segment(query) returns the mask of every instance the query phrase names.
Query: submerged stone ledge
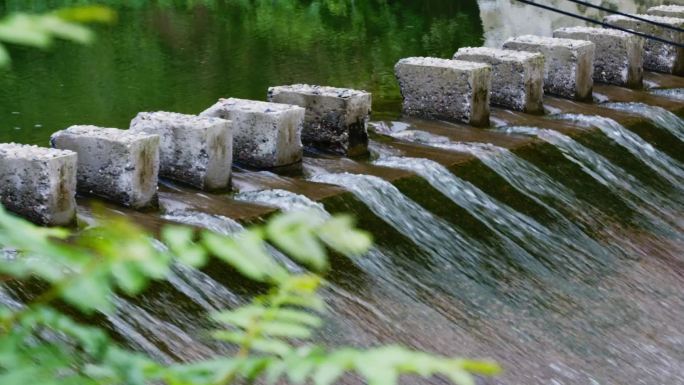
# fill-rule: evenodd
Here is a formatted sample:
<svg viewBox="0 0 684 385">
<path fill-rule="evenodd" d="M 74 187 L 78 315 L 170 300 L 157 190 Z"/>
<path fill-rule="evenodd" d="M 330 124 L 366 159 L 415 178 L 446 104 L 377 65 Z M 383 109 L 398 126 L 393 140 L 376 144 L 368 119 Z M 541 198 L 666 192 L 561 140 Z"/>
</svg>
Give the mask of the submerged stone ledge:
<svg viewBox="0 0 684 385">
<path fill-rule="evenodd" d="M 141 112 L 133 119 L 130 125 L 130 131 L 160 135 L 160 176 L 188 184 L 203 190 L 220 190 L 229 188 L 232 163 L 232 135 L 231 122 L 220 118 L 202 117 L 170 112 Z"/>
<path fill-rule="evenodd" d="M 645 69 L 679 75 L 684 75 L 684 48 L 680 48 L 675 46 L 649 39 L 644 43 L 644 61 L 643 65 Z M 680 44 L 684 44 L 684 32 L 680 32 L 624 16 L 616 15 L 612 15 L 604 18 L 605 23 L 632 30 L 654 36 Z M 684 19 L 669 17 L 646 15 L 636 15 L 642 18 L 655 22 L 668 25 L 679 28 L 684 28 Z"/>
<path fill-rule="evenodd" d="M 684 5 L 662 5 L 658 6 L 652 7 L 647 10 L 647 14 L 655 16 L 671 17 L 680 18 L 684 18 Z"/>
<path fill-rule="evenodd" d="M 306 109 L 302 138 L 304 144 L 320 149 L 348 156 L 365 155 L 368 151 L 368 142 L 367 123 L 369 119 L 372 107 L 372 97 L 370 93 L 354 89 L 302 84 L 270 87 L 268 91 L 268 100 L 271 102 L 297 105 Z"/>
<path fill-rule="evenodd" d="M 595 45 L 590 41 L 544 37 L 532 35 L 524 35 L 506 41 L 503 46 L 506 49 L 535 52 L 543 54 L 545 58 L 544 83 L 544 90 L 551 94 L 578 100 L 588 100 L 592 99 Z"/>
<path fill-rule="evenodd" d="M 73 126 L 53 134 L 50 141 L 53 148 L 70 150 L 78 154 L 78 191 L 99 196 L 129 207 L 141 209 L 156 205 L 159 163 L 159 136 L 125 130 L 92 126 Z"/>
<path fill-rule="evenodd" d="M 454 55 L 452 59 L 475 62 L 486 63 L 492 66 L 491 103 L 516 110 L 531 113 L 544 113 L 543 100 L 544 56 L 540 53 L 481 47 L 460 48 Z"/>
<path fill-rule="evenodd" d="M 464 122 L 476 126 L 489 126 L 490 98 L 492 67 L 486 63 L 482 63 L 426 57 L 411 57 L 402 59 L 395 65 L 395 74 L 398 79 L 403 99 L 403 112 L 409 115 L 431 118 L 442 118 Z"/>
<path fill-rule="evenodd" d="M 236 161 L 255 168 L 273 168 L 293 165 L 301 162 L 303 154 L 301 135 L 304 122 L 305 108 L 293 105 L 233 98 L 220 100 L 215 104 L 200 114 L 200 116 L 221 118 L 232 121 L 233 131 L 233 156 Z"/>
<path fill-rule="evenodd" d="M 0 148 L 0 203 L 10 211 L 23 216 L 36 224 L 54 226 L 70 226 L 76 224 L 76 202 L 75 198 L 76 190 L 77 154 L 72 151 L 46 148 L 37 146 L 12 143 L 1 143 Z"/>
<path fill-rule="evenodd" d="M 641 89 L 643 82 L 643 58 L 644 52 L 643 48 L 644 42 L 641 37 L 625 32 L 613 29 L 584 27 L 570 27 L 554 30 L 553 37 L 561 38 L 590 41 L 596 45 L 594 61 L 594 70 L 593 77 L 594 81 Z"/>
</svg>

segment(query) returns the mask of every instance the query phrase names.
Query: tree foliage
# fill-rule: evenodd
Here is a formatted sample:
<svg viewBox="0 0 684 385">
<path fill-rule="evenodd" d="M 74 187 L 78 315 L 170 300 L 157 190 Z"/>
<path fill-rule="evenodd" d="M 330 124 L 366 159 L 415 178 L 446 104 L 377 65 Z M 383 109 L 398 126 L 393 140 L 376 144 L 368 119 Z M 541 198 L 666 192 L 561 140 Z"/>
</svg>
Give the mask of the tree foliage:
<svg viewBox="0 0 684 385">
<path fill-rule="evenodd" d="M 88 44 L 92 42 L 94 37 L 93 32 L 88 28 L 80 24 L 90 22 L 110 22 L 114 20 L 116 14 L 108 8 L 99 6 L 88 6 L 75 8 L 67 8 L 44 14 L 31 14 L 19 12 L 10 14 L 0 20 L 0 68 L 8 66 L 11 60 L 8 50 L 3 43 L 26 46 L 43 49 L 51 47 L 55 39 L 62 39 L 82 44 Z"/>
<path fill-rule="evenodd" d="M 9 282 L 36 277 L 47 283 L 47 289 L 29 303 L 21 305 L 0 304 L 0 382 L 4 385 L 23 385 L 30 382 L 45 384 L 134 384 L 165 383 L 172 385 L 219 385 L 259 379 L 270 385 L 282 379 L 295 384 L 311 381 L 317 385 L 330 385 L 349 372 L 355 372 L 372 385 L 394 385 L 402 374 L 424 376 L 442 375 L 458 385 L 471 385 L 475 374 L 492 375 L 499 371 L 497 364 L 437 356 L 398 346 L 386 346 L 363 350 L 346 347 L 327 351 L 312 340 L 313 331 L 322 325 L 321 315 L 327 307 L 318 291 L 325 282 L 323 276 L 329 265 L 327 253 L 331 250 L 353 257 L 364 253 L 371 245 L 370 235 L 354 227 L 351 218 L 344 216 L 322 217 L 316 212 L 279 214 L 261 226 L 255 226 L 232 236 L 181 226 L 170 226 L 163 229 L 161 238 L 167 247 L 158 248 L 149 234 L 124 219 L 106 219 L 97 227 L 75 234 L 62 229 L 41 228 L 9 214 L 0 205 L 0 249 L 7 253 L 0 261 L 0 272 Z M 188 364 L 163 365 L 139 353 L 127 351 L 111 340 L 105 331 L 96 326 L 81 324 L 55 306 L 56 301 L 63 301 L 84 313 L 112 310 L 116 291 L 137 296 L 152 280 L 165 278 L 173 262 L 201 268 L 213 257 L 220 259 L 248 278 L 269 285 L 271 290 L 241 307 L 216 312 L 212 317 L 221 327 L 213 331 L 213 338 L 235 345 L 236 354 Z M 275 246 L 309 269 L 293 273 L 269 253 L 267 244 Z"/>
</svg>

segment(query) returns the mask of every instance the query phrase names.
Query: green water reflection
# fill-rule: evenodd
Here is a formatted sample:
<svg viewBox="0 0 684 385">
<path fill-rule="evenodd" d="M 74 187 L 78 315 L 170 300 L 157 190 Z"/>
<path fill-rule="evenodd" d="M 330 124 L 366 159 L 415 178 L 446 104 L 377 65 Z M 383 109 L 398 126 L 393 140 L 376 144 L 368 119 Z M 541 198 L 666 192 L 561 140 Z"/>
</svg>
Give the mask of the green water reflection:
<svg viewBox="0 0 684 385">
<path fill-rule="evenodd" d="M 476 0 L 386 1 L 294 0 L 282 1 L 214 0 L 188 6 L 186 1 L 128 1 L 128 6 L 118 8 L 120 21 L 114 26 L 97 29 L 99 38 L 95 46 L 83 47 L 63 43 L 50 52 L 13 48 L 14 69 L 0 73 L 0 141 L 46 144 L 49 133 L 73 124 L 92 124 L 125 128 L 137 112 L 147 110 L 166 110 L 197 114 L 220 97 L 231 96 L 264 100 L 267 86 L 297 82 L 303 82 L 361 88 L 373 92 L 375 114 L 379 117 L 397 113 L 400 95 L 393 73 L 393 65 L 400 58 L 414 55 L 449 56 L 460 46 L 481 45 L 483 32 Z M 5 1 L 3 11 L 22 9 L 40 10 L 84 1 L 43 1 L 33 5 L 18 1 Z"/>
</svg>

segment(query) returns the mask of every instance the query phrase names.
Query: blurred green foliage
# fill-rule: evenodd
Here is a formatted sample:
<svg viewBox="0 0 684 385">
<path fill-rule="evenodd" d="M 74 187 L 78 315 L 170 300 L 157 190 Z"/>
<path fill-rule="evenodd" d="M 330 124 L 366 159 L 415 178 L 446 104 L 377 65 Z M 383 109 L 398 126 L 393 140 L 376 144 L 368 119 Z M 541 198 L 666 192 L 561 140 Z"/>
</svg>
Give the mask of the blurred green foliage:
<svg viewBox="0 0 684 385">
<path fill-rule="evenodd" d="M 232 236 L 178 226 L 164 227 L 161 237 L 167 248 L 157 248 L 149 235 L 124 219 L 109 219 L 78 234 L 72 234 L 66 230 L 41 228 L 8 214 L 0 205 L 0 250 L 12 251 L 0 259 L 0 273 L 7 282 L 37 277 L 49 284 L 45 291 L 23 306 L 0 303 L 0 382 L 4 385 L 23 385 L 33 382 L 43 385 L 90 384 L 138 385 L 162 382 L 171 385 L 220 385 L 259 379 L 269 385 L 284 378 L 294 384 L 331 385 L 347 372 L 355 372 L 371 385 L 395 385 L 402 373 L 426 377 L 441 375 L 458 385 L 474 385 L 474 374 L 493 375 L 499 371 L 497 364 L 432 355 L 398 346 L 387 346 L 364 350 L 345 347 L 328 351 L 311 340 L 313 330 L 323 325 L 320 315 L 327 307 L 318 290 L 325 282 L 322 276 L 328 269 L 327 249 L 353 257 L 364 253 L 372 245 L 370 236 L 354 227 L 351 218 L 343 216 L 324 218 L 315 212 L 302 212 L 277 215 L 262 226 L 255 226 Z M 272 289 L 246 305 L 214 314 L 212 319 L 224 326 L 213 332 L 214 338 L 236 345 L 236 354 L 188 364 L 162 365 L 140 354 L 122 349 L 100 328 L 79 323 L 54 305 L 61 300 L 84 313 L 112 310 L 116 291 L 132 296 L 140 294 L 151 281 L 165 277 L 173 262 L 195 267 L 204 266 L 211 257 L 217 257 L 250 279 L 270 285 Z M 311 269 L 300 273 L 292 273 L 266 250 L 267 241 Z"/>
<path fill-rule="evenodd" d="M 6 43 L 46 49 L 52 46 L 55 38 L 58 38 L 82 44 L 90 44 L 94 37 L 93 31 L 77 23 L 98 22 L 108 23 L 114 21 L 116 15 L 111 9 L 100 6 L 86 6 L 75 8 L 65 8 L 58 11 L 42 14 L 30 14 L 21 12 L 11 13 L 0 20 L 0 68 L 8 66 L 11 60 L 9 53 L 2 43 Z"/>
</svg>

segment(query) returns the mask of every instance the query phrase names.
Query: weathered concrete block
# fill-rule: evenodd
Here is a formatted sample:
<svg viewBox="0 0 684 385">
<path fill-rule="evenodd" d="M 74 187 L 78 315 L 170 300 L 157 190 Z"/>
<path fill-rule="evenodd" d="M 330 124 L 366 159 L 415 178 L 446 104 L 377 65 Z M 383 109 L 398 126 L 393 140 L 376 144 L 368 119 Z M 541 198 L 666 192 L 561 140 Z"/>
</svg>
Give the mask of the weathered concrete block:
<svg viewBox="0 0 684 385">
<path fill-rule="evenodd" d="M 662 5 L 658 6 L 652 7 L 647 10 L 647 14 L 655 16 L 669 17 L 680 18 L 684 18 L 684 5 Z"/>
<path fill-rule="evenodd" d="M 481 47 L 461 48 L 454 54 L 453 59 L 491 64 L 492 70 L 491 103 L 521 111 L 532 113 L 543 113 L 543 93 L 544 55 L 537 53 Z"/>
<path fill-rule="evenodd" d="M 11 211 L 41 225 L 69 226 L 76 223 L 76 204 L 75 200 L 76 188 L 77 154 L 71 151 L 61 150 L 11 143 L 2 143 L 0 147 L 0 203 Z"/>
<path fill-rule="evenodd" d="M 366 125 L 370 116 L 372 102 L 370 93 L 351 89 L 300 84 L 272 87 L 268 91 L 268 101 L 296 105 L 306 108 L 305 120 L 302 135 L 303 142 L 307 145 L 349 156 L 362 155 L 368 153 L 368 135 Z"/>
<path fill-rule="evenodd" d="M 679 48 L 675 46 L 648 39 L 644 42 L 644 68 L 649 70 L 680 75 L 684 75 L 684 48 Z M 613 15 L 604 18 L 605 23 L 651 35 L 677 43 L 684 44 L 684 33 L 665 28 L 623 16 L 617 15 Z M 639 17 L 678 28 L 684 28 L 684 19 L 649 15 L 638 15 Z"/>
<path fill-rule="evenodd" d="M 643 39 L 638 36 L 625 32 L 611 29 L 584 27 L 570 27 L 559 29 L 553 32 L 554 37 L 561 38 L 590 41 L 595 44 L 594 71 L 593 77 L 594 81 L 636 88 L 641 88 L 643 80 Z"/>
<path fill-rule="evenodd" d="M 55 133 L 51 137 L 51 147 L 75 151 L 78 155 L 78 167 L 77 178 L 79 191 L 100 196 L 130 207 L 138 209 L 156 205 L 159 163 L 159 136 L 119 129 L 90 126 L 73 126 Z"/>
<path fill-rule="evenodd" d="M 219 190 L 229 187 L 231 174 L 232 160 L 232 137 L 231 122 L 220 118 L 202 117 L 169 112 L 141 112 L 133 119 L 129 131 L 160 135 L 160 176 L 182 182 L 204 190 Z"/>
<path fill-rule="evenodd" d="M 305 112 L 304 108 L 292 105 L 249 100 L 233 98 L 220 100 L 214 105 L 199 115 L 207 117 L 216 117 L 232 121 L 233 131 L 233 139 L 234 159 L 246 165 L 259 168 L 271 168 L 291 165 L 301 162 L 303 151 L 301 136 Z"/>
<path fill-rule="evenodd" d="M 504 43 L 504 48 L 509 49 L 542 53 L 545 57 L 544 90 L 548 93 L 579 100 L 591 100 L 593 87 L 593 66 L 595 45 L 589 41 L 543 37 L 532 35 L 526 35 L 510 39 Z"/>
<path fill-rule="evenodd" d="M 492 67 L 488 64 L 463 61 L 424 57 L 413 57 L 400 60 L 395 66 L 395 74 L 398 80 L 403 98 L 403 109 L 406 114 L 434 118 L 441 118 L 457 120 L 476 126 L 485 126 L 489 125 L 491 78 Z"/>
</svg>

